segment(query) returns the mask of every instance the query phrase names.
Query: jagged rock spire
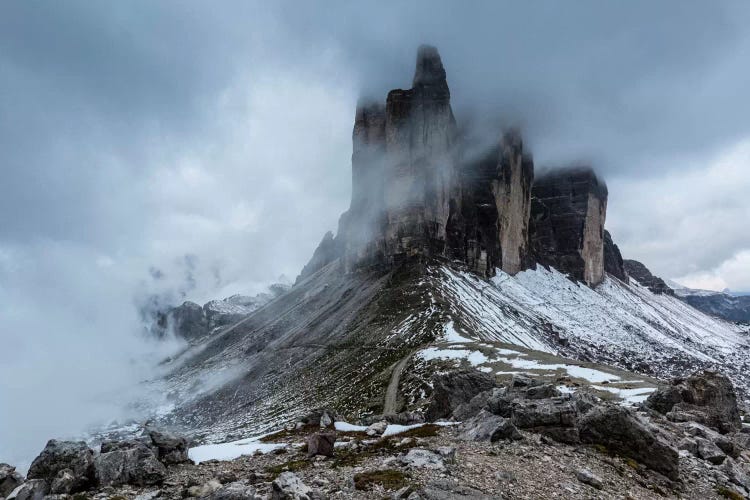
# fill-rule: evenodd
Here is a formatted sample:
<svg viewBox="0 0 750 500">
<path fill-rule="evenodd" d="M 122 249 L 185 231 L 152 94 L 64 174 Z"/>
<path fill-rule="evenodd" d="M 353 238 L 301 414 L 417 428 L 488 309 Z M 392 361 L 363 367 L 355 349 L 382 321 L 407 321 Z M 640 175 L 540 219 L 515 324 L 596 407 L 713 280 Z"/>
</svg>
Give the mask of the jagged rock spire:
<svg viewBox="0 0 750 500">
<path fill-rule="evenodd" d="M 413 89 L 420 86 L 436 86 L 443 87 L 447 90 L 446 72 L 443 66 L 441 58 L 436 47 L 428 45 L 421 45 L 418 50 L 415 72 L 412 85 Z"/>
</svg>

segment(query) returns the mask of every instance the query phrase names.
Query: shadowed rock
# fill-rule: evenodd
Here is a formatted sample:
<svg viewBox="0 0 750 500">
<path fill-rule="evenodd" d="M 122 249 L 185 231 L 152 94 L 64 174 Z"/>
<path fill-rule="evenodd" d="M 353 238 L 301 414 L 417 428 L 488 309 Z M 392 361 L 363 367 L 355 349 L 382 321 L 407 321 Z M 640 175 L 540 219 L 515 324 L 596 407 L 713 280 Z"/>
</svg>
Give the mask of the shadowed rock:
<svg viewBox="0 0 750 500">
<path fill-rule="evenodd" d="M 32 463 L 27 474 L 27 479 L 43 479 L 50 483 L 55 479 L 60 471 L 68 469 L 75 479 L 69 492 L 76 492 L 84 490 L 93 484 L 95 475 L 93 453 L 83 441 L 78 442 L 50 440 L 41 453 Z"/>
<path fill-rule="evenodd" d="M 652 274 L 645 265 L 637 261 L 627 259 L 623 261 L 625 270 L 630 277 L 656 294 L 662 294 L 673 295 L 674 291 L 660 278 Z"/>
<path fill-rule="evenodd" d="M 531 224 L 531 238 L 536 260 L 540 264 L 553 267 L 574 279 L 592 286 L 599 284 L 604 278 L 604 224 L 606 215 L 607 187 L 590 168 L 581 167 L 552 171 L 536 179 L 532 191 Z"/>
</svg>

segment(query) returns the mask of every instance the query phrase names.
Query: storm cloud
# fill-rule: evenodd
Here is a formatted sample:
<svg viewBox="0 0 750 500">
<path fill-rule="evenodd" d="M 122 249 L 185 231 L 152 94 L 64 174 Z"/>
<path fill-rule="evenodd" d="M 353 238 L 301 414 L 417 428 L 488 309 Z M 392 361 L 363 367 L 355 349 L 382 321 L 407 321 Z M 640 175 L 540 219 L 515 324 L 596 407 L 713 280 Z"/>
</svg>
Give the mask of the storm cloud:
<svg viewBox="0 0 750 500">
<path fill-rule="evenodd" d="M 69 410 L 71 424 L 47 431 L 76 433 L 86 416 L 106 417 L 96 404 L 69 404 L 52 396 L 67 389 L 76 395 L 104 392 L 149 376 L 139 361 L 156 348 L 138 335 L 137 303 L 143 295 L 177 289 L 176 299 L 202 301 L 239 292 L 252 294 L 283 274 L 293 278 L 349 203 L 351 136 L 355 104 L 360 95 L 383 98 L 390 88 L 409 87 L 417 45 L 427 42 L 440 48 L 459 121 L 493 136 L 504 126 L 519 125 L 539 167 L 553 167 L 575 161 L 589 161 L 610 184 L 608 226 L 626 257 L 644 261 L 655 273 L 696 286 L 750 290 L 750 239 L 745 228 L 750 212 L 750 141 L 749 5 L 745 2 L 583 2 L 574 2 L 299 2 L 3 2 L 0 6 L 0 212 L 0 333 L 5 347 L 0 353 L 0 379 L 19 381 L 13 390 L 0 390 L 0 458 L 11 459 L 41 447 L 46 437 L 30 430 L 45 419 L 28 417 L 50 407 Z"/>
</svg>

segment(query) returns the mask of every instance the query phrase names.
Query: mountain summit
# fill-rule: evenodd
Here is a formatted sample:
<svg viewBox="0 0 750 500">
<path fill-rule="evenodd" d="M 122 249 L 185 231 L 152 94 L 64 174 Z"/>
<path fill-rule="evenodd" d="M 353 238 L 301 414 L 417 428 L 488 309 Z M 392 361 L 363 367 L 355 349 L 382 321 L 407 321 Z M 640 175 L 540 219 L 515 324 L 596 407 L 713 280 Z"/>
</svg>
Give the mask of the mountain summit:
<svg viewBox="0 0 750 500">
<path fill-rule="evenodd" d="M 592 286 L 600 283 L 604 276 L 604 225 L 606 214 L 607 188 L 591 169 L 578 166 L 553 172 L 534 182 L 534 165 L 517 130 L 497 131 L 495 144 L 478 156 L 459 136 L 451 105 L 445 70 L 437 49 L 423 45 L 418 51 L 413 87 L 407 90 L 396 89 L 389 92 L 385 103 L 361 102 L 356 111 L 353 138 L 351 207 L 341 218 L 335 240 L 327 235 L 299 278 L 304 278 L 340 258 L 345 272 L 370 267 L 392 268 L 404 262 L 430 258 L 462 262 L 481 277 L 492 277 L 498 268 L 512 275 L 534 267 L 536 263 L 555 267 Z"/>
</svg>

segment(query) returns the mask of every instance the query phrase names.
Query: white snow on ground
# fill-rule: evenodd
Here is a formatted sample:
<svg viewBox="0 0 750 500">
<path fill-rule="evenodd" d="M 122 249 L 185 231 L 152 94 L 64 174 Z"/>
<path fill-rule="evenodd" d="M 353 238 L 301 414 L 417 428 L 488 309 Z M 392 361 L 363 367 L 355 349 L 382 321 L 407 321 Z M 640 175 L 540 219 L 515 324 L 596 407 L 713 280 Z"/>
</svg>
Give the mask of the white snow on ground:
<svg viewBox="0 0 750 500">
<path fill-rule="evenodd" d="M 232 460 L 243 455 L 249 455 L 258 451 L 265 453 L 287 446 L 285 444 L 267 443 L 263 443 L 258 441 L 262 436 L 225 443 L 204 445 L 190 448 L 188 454 L 190 459 L 197 463 L 200 463 L 209 460 Z"/>
<path fill-rule="evenodd" d="M 389 424 L 381 436 L 385 437 L 400 434 L 409 430 L 421 427 L 427 424 L 419 423 L 417 424 L 407 425 Z M 432 425 L 445 426 L 450 426 L 459 425 L 460 422 L 437 421 L 432 423 Z"/>
<path fill-rule="evenodd" d="M 593 385 L 592 387 L 598 390 L 610 392 L 610 393 L 614 394 L 626 402 L 633 404 L 643 402 L 650 394 L 657 389 L 653 387 L 644 387 L 628 389 L 609 386 Z"/>
<path fill-rule="evenodd" d="M 342 421 L 334 421 L 334 427 L 337 431 L 346 432 L 364 432 L 369 427 L 365 426 L 361 426 L 350 424 L 346 422 Z"/>
<path fill-rule="evenodd" d="M 614 365 L 663 377 L 682 375 L 694 369 L 711 367 L 727 373 L 737 385 L 750 390 L 750 346 L 747 333 L 737 325 L 705 315 L 677 298 L 666 295 L 657 295 L 636 283 L 626 284 L 608 275 L 602 284 L 593 289 L 570 280 L 559 271 L 537 268 L 511 276 L 501 271 L 489 282 L 471 274 L 444 267 L 432 269 L 433 282 L 451 305 L 449 314 L 456 324 L 451 327 L 476 341 L 496 341 L 573 358 L 580 356 L 592 361 Z M 571 376 L 580 376 L 596 382 L 614 379 L 610 374 L 598 375 L 573 366 Z"/>
<path fill-rule="evenodd" d="M 419 352 L 419 356 L 426 360 L 441 359 L 467 359 L 474 367 L 490 361 L 485 354 L 479 351 L 472 351 L 464 349 L 441 349 L 434 347 L 430 347 Z"/>
<path fill-rule="evenodd" d="M 462 336 L 458 333 L 454 327 L 454 321 L 449 321 L 444 328 L 444 332 L 445 342 L 452 343 L 459 343 L 472 342 L 472 340 Z"/>
</svg>

